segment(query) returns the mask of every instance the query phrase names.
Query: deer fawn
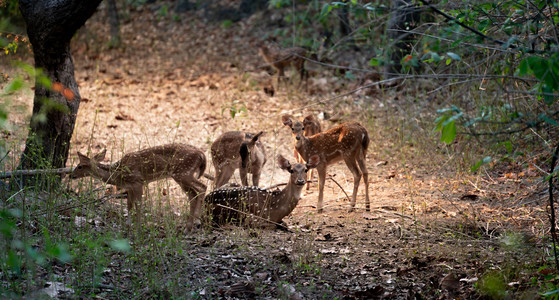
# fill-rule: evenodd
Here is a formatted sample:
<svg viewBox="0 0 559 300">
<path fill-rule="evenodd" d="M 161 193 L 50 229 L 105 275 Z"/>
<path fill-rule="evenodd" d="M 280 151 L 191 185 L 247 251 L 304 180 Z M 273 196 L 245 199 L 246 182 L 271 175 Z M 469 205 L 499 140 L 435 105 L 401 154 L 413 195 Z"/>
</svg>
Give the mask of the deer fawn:
<svg viewBox="0 0 559 300">
<path fill-rule="evenodd" d="M 318 120 L 312 115 L 307 115 L 302 121 L 304 128 L 304 136 L 309 137 L 316 134 L 320 133 L 322 131 L 321 126 Z M 307 185 L 306 189 L 309 190 L 310 186 L 310 182 L 312 179 L 314 175 L 315 170 L 313 169 L 308 173 L 307 180 Z M 303 159 L 296 149 L 294 149 L 294 156 L 296 157 L 296 161 L 299 163 L 303 162 Z"/>
<path fill-rule="evenodd" d="M 252 186 L 248 187 L 217 189 L 206 195 L 204 202 L 209 206 L 209 210 L 213 221 L 219 224 L 230 222 L 237 222 L 241 224 L 247 224 L 258 223 L 259 218 L 249 218 L 252 215 L 265 219 L 274 223 L 279 223 L 283 218 L 291 213 L 299 202 L 302 189 L 306 182 L 306 177 L 308 170 L 316 167 L 319 163 L 319 157 L 315 155 L 309 159 L 307 164 L 297 163 L 292 166 L 287 159 L 278 154 L 278 163 L 281 169 L 285 170 L 291 173 L 289 181 L 286 187 L 280 191 L 269 191 Z"/>
<path fill-rule="evenodd" d="M 252 173 L 252 182 L 254 186 L 258 186 L 259 181 L 262 168 L 266 162 L 266 155 L 264 146 L 258 139 L 263 133 L 262 131 L 255 135 L 248 133 L 237 131 L 231 131 L 223 134 L 215 140 L 211 146 L 211 152 L 213 164 L 216 170 L 215 187 L 218 188 L 226 184 L 233 174 L 238 168 L 243 186 L 248 186 L 247 174 Z"/>
<path fill-rule="evenodd" d="M 266 45 L 261 45 L 259 48 L 259 53 L 268 64 L 278 71 L 277 87 L 279 91 L 280 80 L 285 79 L 285 69 L 292 65 L 299 73 L 300 77 L 299 87 L 303 79 L 306 85 L 308 77 L 308 72 L 305 70 L 304 63 L 307 56 L 307 50 L 303 48 L 297 47 L 287 48 L 283 49 L 273 48 Z"/>
<path fill-rule="evenodd" d="M 199 219 L 206 186 L 198 180 L 204 173 L 206 166 L 206 157 L 202 151 L 192 146 L 183 144 L 169 144 L 154 147 L 126 154 L 118 161 L 112 164 L 103 164 L 99 162 L 105 158 L 106 150 L 90 158 L 78 152 L 80 162 L 73 170 L 70 176 L 74 179 L 90 176 L 126 190 L 127 194 L 127 206 L 129 213 L 136 206 L 137 223 L 140 221 L 140 204 L 143 192 L 143 186 L 151 182 L 170 177 L 178 183 L 184 192 L 188 194 L 190 201 L 190 214 L 187 224 L 187 229 L 191 229 L 195 219 Z"/>
<path fill-rule="evenodd" d="M 366 205 L 366 211 L 370 210 L 368 186 L 368 172 L 366 166 L 366 152 L 370 141 L 368 133 L 366 129 L 356 122 L 347 122 L 320 133 L 307 137 L 304 135 L 305 125 L 299 121 L 293 121 L 289 115 L 283 115 L 282 120 L 283 124 L 289 127 L 292 131 L 295 148 L 303 159 L 307 160 L 314 155 L 318 155 L 320 159 L 317 168 L 319 180 L 319 197 L 317 207 L 318 212 L 321 213 L 323 205 L 323 193 L 326 176 L 326 167 L 338 161 L 343 160 L 354 176 L 354 184 L 350 212 L 354 209 L 360 180 L 362 175 L 365 183 Z"/>
</svg>

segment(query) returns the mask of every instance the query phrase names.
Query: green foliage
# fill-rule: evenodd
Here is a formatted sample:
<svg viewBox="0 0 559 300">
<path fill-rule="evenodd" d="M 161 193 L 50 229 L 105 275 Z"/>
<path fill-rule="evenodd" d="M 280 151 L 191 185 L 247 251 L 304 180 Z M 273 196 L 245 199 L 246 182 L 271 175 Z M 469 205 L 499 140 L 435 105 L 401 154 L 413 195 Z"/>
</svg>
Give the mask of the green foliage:
<svg viewBox="0 0 559 300">
<path fill-rule="evenodd" d="M 456 120 L 463 116 L 463 112 L 455 106 L 449 108 L 443 109 L 437 111 L 440 115 L 435 121 L 436 125 L 434 131 L 441 131 L 441 136 L 440 140 L 448 144 L 452 143 L 456 137 Z"/>
<path fill-rule="evenodd" d="M 31 268 L 36 265 L 43 266 L 49 261 L 55 259 L 63 263 L 71 262 L 72 258 L 68 251 L 67 244 L 60 242 L 53 242 L 48 231 L 43 230 L 43 236 L 45 243 L 44 249 L 42 250 L 36 248 L 31 241 L 21 237 L 17 224 L 21 224 L 23 222 L 21 210 L 15 209 L 2 209 L 0 212 L 0 237 L 4 242 L 0 244 L 0 271 L 20 276 L 22 275 L 23 267 L 27 268 Z"/>
<path fill-rule="evenodd" d="M 550 105 L 556 102 L 557 96 L 557 92 L 559 92 L 559 53 L 555 52 L 548 58 L 537 56 L 529 56 L 523 59 L 518 66 L 515 74 L 518 76 L 522 76 L 531 75 L 540 81 L 533 86 L 532 90 L 536 92 L 539 100 L 543 99 L 546 104 Z"/>
<path fill-rule="evenodd" d="M 238 100 L 234 100 L 230 106 L 223 107 L 221 112 L 222 116 L 226 110 L 227 111 L 228 110 L 231 117 L 233 119 L 237 116 L 242 114 L 246 114 L 247 110 L 246 106 L 244 102 Z"/>
<path fill-rule="evenodd" d="M 490 272 L 484 275 L 479 281 L 476 285 L 481 294 L 488 297 L 492 299 L 503 299 L 507 298 L 507 285 L 503 273 L 495 271 L 494 272 Z"/>
</svg>

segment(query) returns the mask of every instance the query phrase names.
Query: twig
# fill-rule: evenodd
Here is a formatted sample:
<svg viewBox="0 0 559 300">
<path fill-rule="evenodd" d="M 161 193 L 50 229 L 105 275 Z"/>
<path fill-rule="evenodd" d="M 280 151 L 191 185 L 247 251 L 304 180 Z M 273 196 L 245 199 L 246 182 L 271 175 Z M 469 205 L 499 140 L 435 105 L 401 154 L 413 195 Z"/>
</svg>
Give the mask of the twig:
<svg viewBox="0 0 559 300">
<path fill-rule="evenodd" d="M 549 189 L 548 187 L 549 193 L 550 217 L 551 233 L 551 237 L 553 242 L 554 256 L 557 270 L 559 270 L 559 260 L 557 250 L 557 243 L 555 213 L 554 203 L 553 196 L 553 182 L 555 167 L 559 153 L 559 144 L 558 144 L 553 155 L 550 168 Z"/>
<path fill-rule="evenodd" d="M 335 180 L 331 177 L 328 178 L 330 179 L 337 185 L 339 186 L 342 191 L 346 196 L 348 200 L 348 201 L 352 202 L 351 201 L 348 195 L 340 184 Z"/>
<path fill-rule="evenodd" d="M 204 177 L 210 180 L 215 181 L 215 177 L 209 174 L 205 173 L 204 172 L 203 177 Z"/>
<path fill-rule="evenodd" d="M 23 170 L 19 170 L 0 173 L 0 179 L 9 178 L 15 176 L 27 176 L 43 174 L 66 174 L 72 172 L 73 168 L 58 168 L 56 169 L 45 169 Z"/>
<path fill-rule="evenodd" d="M 245 215 L 259 219 L 264 221 L 284 228 L 288 230 L 288 228 L 287 227 L 283 225 L 272 221 L 255 215 L 250 213 L 245 212 L 235 209 L 231 207 L 225 206 L 220 204 L 216 204 L 216 206 L 231 210 Z"/>
</svg>

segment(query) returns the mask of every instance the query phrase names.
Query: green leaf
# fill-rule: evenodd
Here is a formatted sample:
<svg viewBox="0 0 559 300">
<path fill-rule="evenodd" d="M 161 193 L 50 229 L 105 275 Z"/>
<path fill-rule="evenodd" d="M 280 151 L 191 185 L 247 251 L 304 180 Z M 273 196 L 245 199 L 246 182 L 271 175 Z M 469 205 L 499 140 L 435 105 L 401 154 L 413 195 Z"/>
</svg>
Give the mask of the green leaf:
<svg viewBox="0 0 559 300">
<path fill-rule="evenodd" d="M 8 95 L 9 94 L 13 93 L 19 90 L 23 87 L 23 80 L 19 77 L 17 77 L 17 78 L 10 82 L 6 88 L 5 87 L 5 91 Z"/>
<path fill-rule="evenodd" d="M 471 167 L 471 171 L 474 172 L 475 172 L 483 165 L 490 163 L 492 158 L 489 156 L 487 156 L 477 162 L 474 166 Z"/>
<path fill-rule="evenodd" d="M 442 126 L 441 137 L 441 141 L 447 143 L 445 144 L 449 144 L 453 142 L 456 136 L 456 128 L 455 123 L 456 122 L 452 121 L 447 123 L 447 124 Z"/>
<path fill-rule="evenodd" d="M 527 59 L 523 59 L 520 63 L 515 73 L 515 75 L 520 76 L 524 75 L 528 75 L 530 70 L 529 65 Z"/>
<path fill-rule="evenodd" d="M 380 66 L 380 60 L 377 58 L 372 58 L 370 59 L 368 64 L 371 66 Z"/>
<path fill-rule="evenodd" d="M 558 126 L 559 124 L 555 119 L 550 118 L 547 114 L 543 113 L 539 115 L 539 119 L 543 121 L 548 124 L 552 125 L 553 126 Z"/>
<path fill-rule="evenodd" d="M 451 52 L 447 52 L 446 54 L 451 58 L 454 60 L 459 61 L 461 60 L 461 58 L 458 54 Z"/>
<path fill-rule="evenodd" d="M 122 252 L 126 252 L 127 253 L 131 251 L 131 247 L 129 241 L 126 239 L 118 239 L 110 242 L 109 244 L 112 249 Z"/>
<path fill-rule="evenodd" d="M 322 8 L 321 12 L 319 16 L 320 19 L 322 19 L 331 12 L 332 8 L 332 6 L 327 3 L 325 3 Z"/>
</svg>

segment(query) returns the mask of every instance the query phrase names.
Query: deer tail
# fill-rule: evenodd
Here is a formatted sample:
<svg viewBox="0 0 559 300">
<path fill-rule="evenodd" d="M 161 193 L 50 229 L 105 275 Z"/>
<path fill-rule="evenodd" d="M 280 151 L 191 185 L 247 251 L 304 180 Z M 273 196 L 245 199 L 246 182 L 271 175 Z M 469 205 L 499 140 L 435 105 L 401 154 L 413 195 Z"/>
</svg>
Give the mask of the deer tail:
<svg viewBox="0 0 559 300">
<path fill-rule="evenodd" d="M 199 168 L 199 172 L 197 178 L 199 179 L 204 173 L 206 168 L 207 162 L 204 154 L 201 154 L 201 162 Z"/>
<path fill-rule="evenodd" d="M 370 140 L 368 132 L 365 129 L 363 134 L 362 141 L 362 146 L 364 151 L 362 152 L 366 153 L 367 150 L 370 142 Z"/>
</svg>

